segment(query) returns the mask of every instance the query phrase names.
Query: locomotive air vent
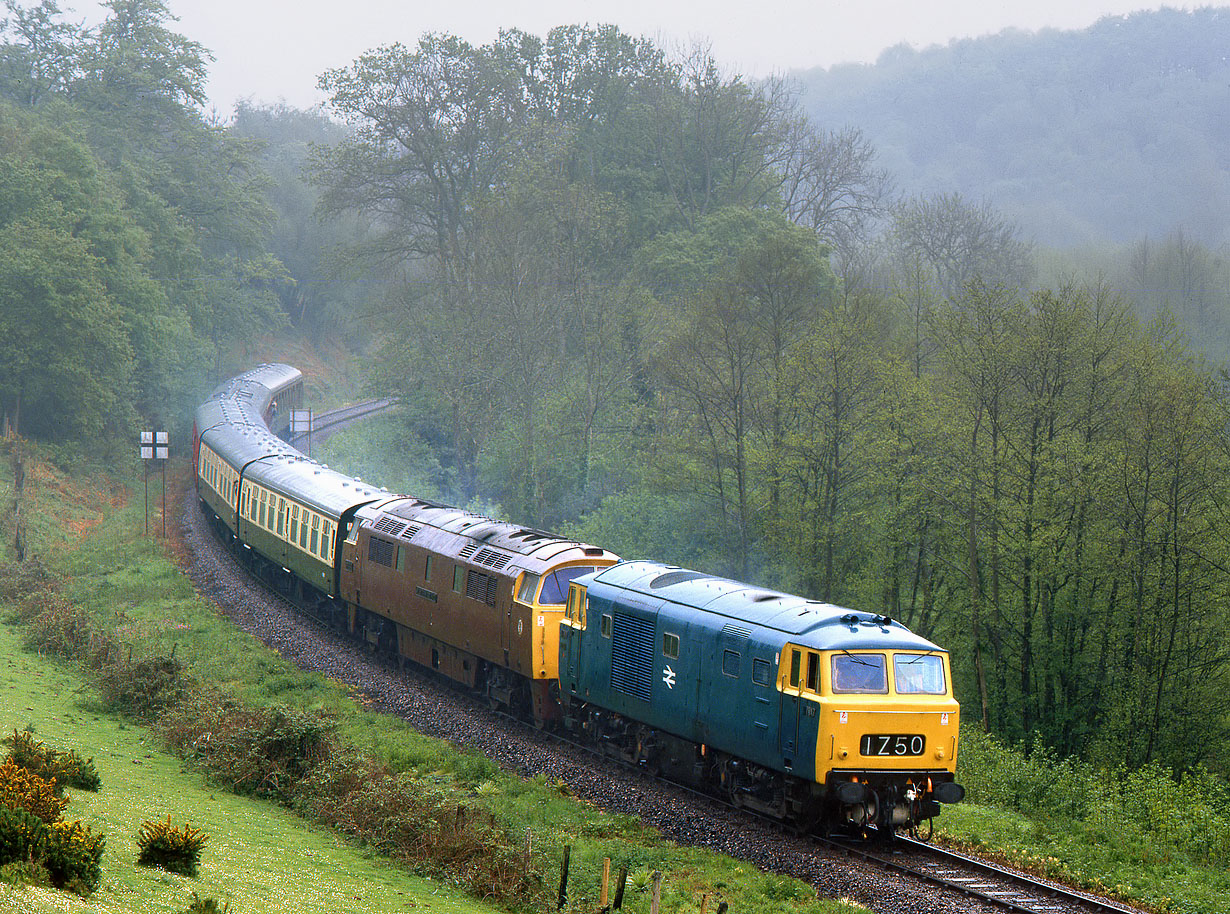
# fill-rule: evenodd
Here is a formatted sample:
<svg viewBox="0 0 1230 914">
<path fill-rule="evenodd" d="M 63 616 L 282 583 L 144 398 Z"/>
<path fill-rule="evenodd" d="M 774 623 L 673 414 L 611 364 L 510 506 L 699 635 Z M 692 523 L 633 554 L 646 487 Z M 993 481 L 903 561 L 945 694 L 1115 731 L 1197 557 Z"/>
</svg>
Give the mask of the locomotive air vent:
<svg viewBox="0 0 1230 914">
<path fill-rule="evenodd" d="M 653 589 L 658 589 L 676 584 L 708 577 L 703 573 L 694 571 L 682 570 L 665 572 L 659 575 L 652 580 L 649 585 Z"/>
<path fill-rule="evenodd" d="M 392 536 L 399 536 L 406 528 L 408 524 L 386 515 L 375 524 L 374 529 Z"/>
<path fill-rule="evenodd" d="M 417 534 L 421 528 L 420 526 L 409 525 L 400 535 L 403 539 L 409 540 L 413 538 L 413 536 Z"/>
<path fill-rule="evenodd" d="M 470 558 L 478 548 L 478 544 L 474 542 L 471 542 L 462 548 L 459 554 L 459 557 L 464 558 Z"/>
<path fill-rule="evenodd" d="M 475 562 L 498 570 L 504 568 L 508 563 L 512 556 L 501 553 L 489 548 L 483 547 L 474 557 Z"/>
<path fill-rule="evenodd" d="M 585 547 L 583 551 L 586 556 L 600 556 L 604 554 L 605 550 L 600 547 Z"/>
</svg>

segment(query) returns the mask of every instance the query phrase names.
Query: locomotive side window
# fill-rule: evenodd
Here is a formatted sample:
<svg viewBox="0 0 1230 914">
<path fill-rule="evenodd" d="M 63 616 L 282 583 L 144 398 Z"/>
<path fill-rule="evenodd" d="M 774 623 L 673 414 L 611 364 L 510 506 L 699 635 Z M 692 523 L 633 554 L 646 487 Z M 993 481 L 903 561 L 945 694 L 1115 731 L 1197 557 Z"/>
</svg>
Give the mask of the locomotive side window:
<svg viewBox="0 0 1230 914">
<path fill-rule="evenodd" d="M 429 582 L 431 581 L 432 563 L 433 557 L 429 555 L 425 559 L 424 581 Z"/>
<path fill-rule="evenodd" d="M 663 655 L 669 659 L 678 659 L 680 642 L 679 636 L 671 633 L 663 633 L 663 644 L 662 649 Z"/>
<path fill-rule="evenodd" d="M 459 565 L 454 565 L 453 588 L 454 593 L 462 593 L 465 585 L 465 569 Z"/>
<path fill-rule="evenodd" d="M 924 694 L 941 695 L 947 693 L 942 658 L 934 654 L 896 654 L 893 659 L 895 687 L 897 694 Z"/>
<path fill-rule="evenodd" d="M 843 653 L 833 655 L 832 662 L 833 691 L 841 693 L 865 693 L 884 694 L 888 692 L 885 656 L 881 654 L 858 654 Z"/>
<path fill-rule="evenodd" d="M 603 638 L 611 638 L 612 634 L 612 616 L 609 614 L 603 614 L 601 620 L 601 634 Z"/>
<path fill-rule="evenodd" d="M 524 603 L 533 603 L 540 579 L 539 575 L 527 572 L 523 576 L 517 595 L 517 601 Z"/>
<path fill-rule="evenodd" d="M 760 658 L 753 658 L 752 675 L 753 682 L 759 685 L 766 686 L 770 684 L 770 665 L 768 661 Z"/>
<path fill-rule="evenodd" d="M 397 572 L 404 572 L 405 568 L 405 547 L 397 545 L 396 568 Z"/>
<path fill-rule="evenodd" d="M 791 659 L 789 683 L 791 687 L 796 688 L 800 687 L 801 667 L 801 652 L 793 649 Z"/>
<path fill-rule="evenodd" d="M 724 650 L 723 655 L 722 670 L 723 674 L 734 678 L 738 678 L 740 670 L 740 664 L 741 656 L 739 652 L 728 650 Z"/>
<path fill-rule="evenodd" d="M 808 652 L 807 677 L 807 689 L 814 692 L 819 692 L 819 657 L 817 653 L 813 652 Z"/>
</svg>

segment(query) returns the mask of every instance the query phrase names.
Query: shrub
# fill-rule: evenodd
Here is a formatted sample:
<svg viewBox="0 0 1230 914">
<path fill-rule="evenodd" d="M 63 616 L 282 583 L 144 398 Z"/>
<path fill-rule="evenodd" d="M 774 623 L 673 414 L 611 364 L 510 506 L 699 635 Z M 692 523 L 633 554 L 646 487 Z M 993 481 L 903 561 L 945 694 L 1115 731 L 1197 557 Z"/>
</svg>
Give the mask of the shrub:
<svg viewBox="0 0 1230 914">
<path fill-rule="evenodd" d="M 87 656 L 93 634 L 93 625 L 87 613 L 82 609 L 58 594 L 44 589 L 27 597 L 18 606 L 18 617 L 26 623 L 25 645 L 28 649 L 69 659 Z"/>
<path fill-rule="evenodd" d="M 140 720 L 151 721 L 167 709 L 183 701 L 189 692 L 190 680 L 181 663 L 173 657 L 120 661 L 102 664 L 96 671 L 99 693 L 107 710 L 122 712 Z"/>
<path fill-rule="evenodd" d="M 10 760 L 0 765 L 0 806 L 13 810 L 22 810 L 48 824 L 59 821 L 64 808 L 68 805 L 68 800 L 58 796 L 54 779 L 49 781 L 30 771 L 15 764 Z"/>
<path fill-rule="evenodd" d="M 32 558 L 22 563 L 0 562 L 0 602 L 13 602 L 22 601 L 32 593 L 49 588 L 52 580 L 45 566 L 38 558 Z"/>
<path fill-rule="evenodd" d="M 186 876 L 193 877 L 197 876 L 199 857 L 209 836 L 187 824 L 173 827 L 169 813 L 165 821 L 147 821 L 142 824 L 138 837 L 139 852 L 138 865 L 157 867 Z"/>
<path fill-rule="evenodd" d="M 57 795 L 62 795 L 65 787 L 91 791 L 97 791 L 102 785 L 92 758 L 83 761 L 75 751 L 61 752 L 51 748 L 35 738 L 31 732 L 15 730 L 3 742 L 10 747 L 8 760 L 46 780 L 54 780 Z"/>
<path fill-rule="evenodd" d="M 96 889 L 101 875 L 100 861 L 104 846 L 104 836 L 94 834 L 79 822 L 57 822 L 50 825 L 25 810 L 0 806 L 0 867 L 22 862 L 45 870 L 49 881 L 55 887 L 87 896 Z M 38 875 L 38 869 L 30 869 L 31 874 Z"/>
<path fill-rule="evenodd" d="M 180 708 L 163 723 L 161 729 L 171 747 L 181 755 L 198 763 L 215 778 L 236 792 L 272 798 L 288 804 L 292 802 L 298 783 L 333 753 L 336 741 L 334 720 L 326 715 L 283 707 L 264 709 L 245 708 L 205 694 L 197 701 Z"/>
<path fill-rule="evenodd" d="M 105 843 L 104 835 L 93 833 L 78 821 L 67 822 L 62 821 L 53 824 L 44 850 L 43 863 L 51 875 L 52 882 L 56 887 L 85 896 L 96 890 L 101 877 L 101 860 Z"/>
<path fill-rule="evenodd" d="M 193 901 L 183 914 L 229 914 L 230 909 L 229 902 L 225 903 L 221 907 L 215 899 L 211 898 L 201 899 L 193 892 Z"/>
</svg>

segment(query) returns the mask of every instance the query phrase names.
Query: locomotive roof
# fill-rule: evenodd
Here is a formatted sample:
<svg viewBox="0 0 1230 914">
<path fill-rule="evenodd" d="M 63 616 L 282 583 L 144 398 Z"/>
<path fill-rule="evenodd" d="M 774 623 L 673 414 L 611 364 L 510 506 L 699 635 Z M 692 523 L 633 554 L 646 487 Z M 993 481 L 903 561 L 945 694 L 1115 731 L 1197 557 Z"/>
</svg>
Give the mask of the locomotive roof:
<svg viewBox="0 0 1230 914">
<path fill-rule="evenodd" d="M 791 640 L 823 649 L 867 647 L 942 650 L 931 642 L 911 632 L 900 623 L 873 613 L 868 613 L 673 566 L 647 561 L 632 561 L 615 565 L 591 575 L 589 580 L 636 594 L 723 617 L 730 622 L 772 629 L 786 634 Z"/>
<path fill-rule="evenodd" d="M 548 563 L 561 556 L 571 559 L 591 558 L 596 561 L 614 561 L 616 556 L 602 548 L 581 543 L 546 532 L 496 520 L 461 509 L 405 496 L 364 512 L 364 520 L 374 527 L 392 536 L 409 538 L 425 527 L 450 533 L 482 546 L 473 559 L 479 563 L 501 568 L 517 556 L 519 567 L 537 571 L 538 563 Z"/>
</svg>

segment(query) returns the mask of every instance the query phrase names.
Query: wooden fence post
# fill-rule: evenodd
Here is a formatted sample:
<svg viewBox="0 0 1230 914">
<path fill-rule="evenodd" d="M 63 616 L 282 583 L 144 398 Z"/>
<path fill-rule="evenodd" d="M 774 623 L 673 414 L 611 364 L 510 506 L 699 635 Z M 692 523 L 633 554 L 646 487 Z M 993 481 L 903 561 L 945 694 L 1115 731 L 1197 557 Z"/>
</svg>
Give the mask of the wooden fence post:
<svg viewBox="0 0 1230 914">
<path fill-rule="evenodd" d="M 653 882 L 653 886 L 651 906 L 651 914 L 659 914 L 661 889 L 662 875 L 661 871 L 654 871 L 652 876 Z"/>
<path fill-rule="evenodd" d="M 567 899 L 567 883 L 569 874 L 571 845 L 565 845 L 561 868 L 561 873 L 559 891 L 558 897 L 557 910 L 561 910 L 565 907 Z"/>
<path fill-rule="evenodd" d="M 620 871 L 617 877 L 615 898 L 613 904 L 613 910 L 620 910 L 622 907 L 624 891 L 627 875 L 627 870 L 624 866 Z"/>
<path fill-rule="evenodd" d="M 602 880 L 600 894 L 600 907 L 606 908 L 608 902 L 608 893 L 611 861 L 610 858 L 604 858 Z"/>
</svg>

